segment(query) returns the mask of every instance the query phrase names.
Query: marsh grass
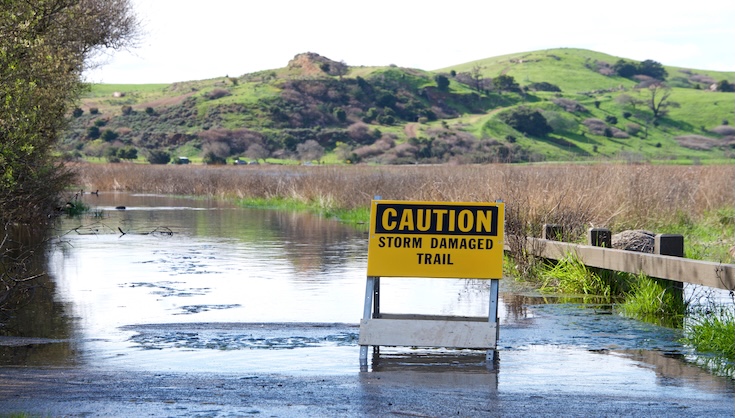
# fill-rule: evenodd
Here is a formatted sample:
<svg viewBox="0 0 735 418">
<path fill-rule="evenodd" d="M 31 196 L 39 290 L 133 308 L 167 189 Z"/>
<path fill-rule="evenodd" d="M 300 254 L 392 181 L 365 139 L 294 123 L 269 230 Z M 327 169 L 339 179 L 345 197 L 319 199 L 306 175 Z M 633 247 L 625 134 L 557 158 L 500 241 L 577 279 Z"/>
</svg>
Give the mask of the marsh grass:
<svg viewBox="0 0 735 418">
<path fill-rule="evenodd" d="M 690 314 L 685 322 L 685 335 L 682 341 L 695 347 L 698 351 L 706 353 L 716 353 L 730 360 L 735 360 L 735 306 L 730 306 L 710 307 L 698 309 Z"/>
<path fill-rule="evenodd" d="M 631 279 L 629 274 L 587 267 L 574 254 L 569 254 L 554 264 L 547 264 L 547 268 L 542 269 L 541 275 L 541 290 L 546 291 L 598 297 L 609 302 L 625 294 L 630 285 Z"/>
<path fill-rule="evenodd" d="M 519 237 L 517 242 L 508 241 L 521 275 L 533 273 L 535 265 L 524 237 L 540 237 L 543 223 L 551 223 L 563 226 L 564 241 L 580 243 L 589 227 L 606 227 L 614 232 L 626 229 L 647 229 L 662 233 L 683 233 L 689 254 L 722 262 L 733 236 L 734 166 L 685 166 L 586 164 L 545 165 L 381 166 L 319 166 L 265 165 L 253 166 L 153 165 L 120 163 L 116 164 L 80 164 L 73 166 L 79 174 L 81 188 L 93 190 L 124 191 L 243 200 L 247 205 L 305 207 L 311 210 L 359 222 L 368 222 L 370 201 L 376 195 L 384 199 L 468 202 L 503 200 L 506 204 L 506 235 Z M 702 251 L 691 248 L 690 242 L 701 242 L 712 247 Z"/>
<path fill-rule="evenodd" d="M 674 289 L 671 283 L 659 280 L 640 274 L 631 285 L 631 289 L 624 301 L 618 308 L 622 314 L 634 318 L 675 328 L 681 328 L 683 319 L 687 311 L 687 303 L 678 291 Z"/>
</svg>

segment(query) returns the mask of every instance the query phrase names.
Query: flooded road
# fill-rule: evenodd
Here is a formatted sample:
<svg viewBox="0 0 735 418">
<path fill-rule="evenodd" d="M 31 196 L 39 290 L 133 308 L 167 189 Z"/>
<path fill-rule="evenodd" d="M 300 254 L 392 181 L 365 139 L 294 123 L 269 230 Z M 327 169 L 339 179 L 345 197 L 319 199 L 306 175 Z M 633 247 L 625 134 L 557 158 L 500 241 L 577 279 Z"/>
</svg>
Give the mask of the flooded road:
<svg viewBox="0 0 735 418">
<path fill-rule="evenodd" d="M 635 404 L 651 400 L 637 412 L 687 416 L 710 412 L 709 416 L 731 416 L 735 411 L 733 379 L 714 375 L 692 363 L 690 350 L 678 343 L 679 332 L 614 315 L 610 307 L 565 302 L 519 290 L 511 280 L 501 280 L 500 327 L 497 368 L 488 371 L 482 353 L 466 350 L 381 349 L 366 373 L 360 373 L 357 340 L 365 288 L 367 232 L 304 213 L 241 208 L 207 200 L 101 192 L 99 196 L 84 195 L 94 215 L 62 221 L 60 236 L 48 250 L 45 298 L 9 319 L 0 335 L 0 411 L 22 411 L 55 415 L 76 415 L 88 411 L 77 403 L 61 402 L 38 381 L 49 370 L 93 382 L 87 395 L 100 416 L 120 406 L 112 398 L 107 405 L 93 394 L 113 388 L 119 378 L 172 379 L 171 388 L 190 378 L 205 386 L 218 377 L 245 384 L 269 376 L 270 381 L 312 382 L 320 378 L 325 392 L 364 393 L 378 384 L 386 393 L 403 388 L 425 396 L 418 416 L 443 416 L 438 400 L 443 397 L 478 395 L 476 409 L 459 409 L 470 415 L 484 411 L 492 397 L 513 403 L 507 414 L 522 412 L 519 408 L 556 399 L 556 411 L 573 411 L 562 399 L 596 396 L 620 403 L 621 414 L 636 412 Z M 489 295 L 486 281 L 384 278 L 381 284 L 382 312 L 474 316 L 487 316 Z M 371 409 L 292 410 L 279 407 L 259 406 L 247 410 L 223 406 L 201 416 L 271 413 L 278 416 L 320 411 L 332 415 L 370 415 Z M 193 406 L 170 411 L 158 403 L 156 411 L 171 415 L 191 415 Z M 583 401 L 580 411 L 595 411 L 594 401 Z M 23 382 L 35 387 L 35 392 L 22 391 Z M 374 412 L 392 412 L 385 403 Z M 146 396 L 131 392 L 128 396 L 135 399 Z M 313 394 L 314 400 L 330 394 Z M 195 396 L 190 404 L 202 404 Z"/>
</svg>

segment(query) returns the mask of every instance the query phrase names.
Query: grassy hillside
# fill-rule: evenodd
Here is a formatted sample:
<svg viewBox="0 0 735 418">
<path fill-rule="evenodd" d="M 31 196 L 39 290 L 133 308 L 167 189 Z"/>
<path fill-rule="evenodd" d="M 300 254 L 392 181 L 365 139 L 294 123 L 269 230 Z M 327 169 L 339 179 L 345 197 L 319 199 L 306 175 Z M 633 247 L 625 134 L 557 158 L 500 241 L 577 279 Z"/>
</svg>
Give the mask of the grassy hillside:
<svg viewBox="0 0 735 418">
<path fill-rule="evenodd" d="M 724 162 L 735 156 L 735 126 L 735 93 L 709 90 L 723 79 L 735 83 L 735 73 L 669 67 L 656 63 L 667 72 L 664 83 L 643 75 L 618 76 L 616 64 L 623 60 L 643 68 L 643 64 L 593 51 L 576 49 L 555 49 L 506 55 L 462 64 L 436 71 L 393 67 L 352 67 L 312 53 L 296 55 L 286 67 L 232 77 L 159 85 L 92 85 L 60 146 L 69 158 L 132 158 L 131 149 L 139 158 L 164 153 L 215 163 L 239 157 L 250 160 L 403 163 L 463 163 L 597 160 L 700 162 Z"/>
</svg>

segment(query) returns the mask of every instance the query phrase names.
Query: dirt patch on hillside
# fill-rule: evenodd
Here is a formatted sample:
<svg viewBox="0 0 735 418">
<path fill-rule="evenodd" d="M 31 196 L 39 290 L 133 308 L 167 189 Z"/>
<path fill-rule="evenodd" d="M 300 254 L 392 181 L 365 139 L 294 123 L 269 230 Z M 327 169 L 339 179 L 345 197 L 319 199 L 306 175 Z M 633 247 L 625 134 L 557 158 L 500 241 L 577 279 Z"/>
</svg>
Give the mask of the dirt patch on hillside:
<svg viewBox="0 0 735 418">
<path fill-rule="evenodd" d="M 191 96 L 196 92 L 190 92 L 185 94 L 177 96 L 169 97 L 164 97 L 151 101 L 132 106 L 137 109 L 142 108 L 150 107 L 154 108 L 168 107 L 177 105 L 183 103 L 184 100 Z"/>
</svg>

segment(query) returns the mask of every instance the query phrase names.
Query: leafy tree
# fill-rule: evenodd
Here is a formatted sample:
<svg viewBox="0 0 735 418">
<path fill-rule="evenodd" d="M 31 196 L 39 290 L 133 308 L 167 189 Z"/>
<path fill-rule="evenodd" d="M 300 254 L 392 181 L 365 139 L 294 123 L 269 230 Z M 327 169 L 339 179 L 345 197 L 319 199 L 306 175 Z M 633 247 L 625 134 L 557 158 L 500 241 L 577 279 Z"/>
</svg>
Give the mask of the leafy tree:
<svg viewBox="0 0 735 418">
<path fill-rule="evenodd" d="M 346 162 L 352 158 L 353 152 L 353 147 L 343 142 L 337 141 L 334 151 L 337 157 L 342 161 Z"/>
<path fill-rule="evenodd" d="M 0 5 L 0 221 L 42 224 L 55 208 L 65 188 L 72 180 L 72 175 L 52 153 L 53 146 L 66 124 L 66 117 L 82 90 L 81 74 L 94 53 L 105 47 L 120 48 L 131 44 L 131 37 L 135 32 L 137 25 L 128 0 L 29 0 L 23 1 L 1 0 Z"/>
<path fill-rule="evenodd" d="M 637 69 L 639 74 L 645 75 L 661 81 L 665 80 L 668 74 L 662 64 L 658 62 L 653 60 L 647 59 L 639 64 Z"/>
<path fill-rule="evenodd" d="M 449 87 L 450 83 L 448 78 L 446 76 L 439 74 L 434 77 L 434 79 L 437 84 L 437 86 L 438 90 L 443 91 L 447 91 Z"/>
<path fill-rule="evenodd" d="M 337 107 L 333 110 L 333 114 L 337 119 L 338 121 L 344 123 L 347 119 L 347 115 L 346 111 L 342 108 L 341 107 Z"/>
<path fill-rule="evenodd" d="M 111 142 L 117 139 L 119 135 L 114 131 L 110 129 L 106 129 L 101 133 L 100 138 L 107 142 Z"/>
<path fill-rule="evenodd" d="M 148 153 L 147 159 L 150 164 L 168 164 L 171 159 L 171 154 L 165 151 L 159 150 L 149 150 Z"/>
<path fill-rule="evenodd" d="M 495 88 L 499 91 L 506 91 L 510 92 L 515 91 L 520 91 L 520 88 L 518 84 L 515 80 L 514 77 L 503 74 L 496 77 L 492 80 Z"/>
<path fill-rule="evenodd" d="M 721 92 L 735 92 L 735 84 L 731 83 L 727 80 L 722 80 L 717 83 L 717 90 Z"/>
<path fill-rule="evenodd" d="M 138 151 L 136 148 L 132 147 L 125 147 L 127 148 L 122 148 L 118 150 L 117 154 L 118 158 L 128 160 L 133 160 L 138 158 Z"/>
<path fill-rule="evenodd" d="M 226 158 L 219 155 L 216 152 L 212 151 L 208 151 L 204 153 L 203 161 L 204 163 L 210 165 L 222 165 L 226 164 Z"/>
<path fill-rule="evenodd" d="M 101 134 L 100 130 L 98 126 L 95 125 L 90 127 L 87 130 L 87 137 L 92 140 L 97 139 L 99 138 Z"/>
<path fill-rule="evenodd" d="M 613 69 L 618 76 L 626 78 L 630 78 L 637 74 L 638 69 L 635 63 L 621 59 L 613 65 Z"/>
<path fill-rule="evenodd" d="M 536 82 L 528 85 L 528 88 L 535 91 L 556 92 L 562 92 L 561 88 L 556 85 L 546 82 Z"/>
<path fill-rule="evenodd" d="M 542 114 L 537 110 L 536 110 L 523 106 L 500 114 L 499 118 L 508 125 L 519 131 L 532 136 L 543 137 L 552 132 L 552 128 L 551 128 Z"/>
</svg>

